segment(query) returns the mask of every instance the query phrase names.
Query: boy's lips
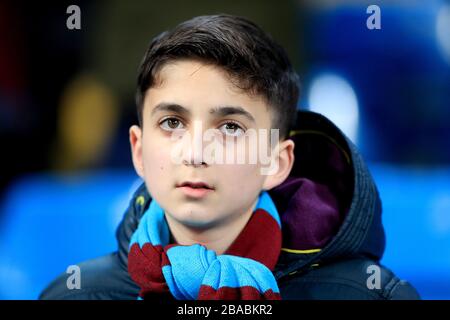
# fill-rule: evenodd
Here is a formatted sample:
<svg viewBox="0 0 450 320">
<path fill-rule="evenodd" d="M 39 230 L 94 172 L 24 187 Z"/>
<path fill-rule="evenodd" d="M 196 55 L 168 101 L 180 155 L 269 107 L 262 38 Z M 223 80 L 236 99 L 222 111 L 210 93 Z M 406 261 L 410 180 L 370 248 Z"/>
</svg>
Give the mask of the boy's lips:
<svg viewBox="0 0 450 320">
<path fill-rule="evenodd" d="M 205 197 L 209 193 L 214 191 L 214 187 L 213 187 L 208 184 L 204 182 L 198 182 L 186 181 L 182 183 L 177 185 L 177 189 L 180 189 L 186 196 L 194 198 L 201 198 Z"/>
</svg>

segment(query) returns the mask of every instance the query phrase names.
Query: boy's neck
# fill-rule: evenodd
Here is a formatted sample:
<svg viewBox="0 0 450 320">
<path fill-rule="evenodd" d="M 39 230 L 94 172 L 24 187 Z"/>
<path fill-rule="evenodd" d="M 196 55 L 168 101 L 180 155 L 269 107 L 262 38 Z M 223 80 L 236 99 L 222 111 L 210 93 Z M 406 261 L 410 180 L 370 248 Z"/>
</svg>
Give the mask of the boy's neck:
<svg viewBox="0 0 450 320">
<path fill-rule="evenodd" d="M 217 255 L 224 254 L 244 228 L 251 216 L 256 204 L 256 201 L 246 213 L 238 216 L 233 219 L 229 219 L 220 224 L 218 224 L 213 227 L 205 229 L 193 228 L 185 225 L 173 219 L 166 214 L 166 218 L 171 234 L 171 243 L 176 243 L 182 245 L 187 245 L 200 244 L 211 250 L 215 251 Z"/>
</svg>

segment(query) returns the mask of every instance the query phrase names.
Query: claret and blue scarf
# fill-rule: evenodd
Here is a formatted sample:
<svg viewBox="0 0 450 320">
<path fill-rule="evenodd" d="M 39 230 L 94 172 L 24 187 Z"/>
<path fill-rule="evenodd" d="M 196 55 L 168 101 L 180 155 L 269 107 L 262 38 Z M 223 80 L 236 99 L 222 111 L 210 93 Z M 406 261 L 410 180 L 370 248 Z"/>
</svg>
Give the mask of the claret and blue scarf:
<svg viewBox="0 0 450 320">
<path fill-rule="evenodd" d="M 140 286 L 139 299 L 145 299 L 147 295 L 170 292 L 174 298 L 181 300 L 276 300 L 281 299 L 277 283 L 271 271 L 275 268 L 281 249 L 281 226 L 279 214 L 268 192 L 262 191 L 259 196 L 254 212 L 243 230 L 224 254 L 218 255 L 213 251 L 199 244 L 187 246 L 169 243 L 170 234 L 163 210 L 153 198 L 131 239 L 128 260 L 128 269 L 132 279 Z"/>
</svg>

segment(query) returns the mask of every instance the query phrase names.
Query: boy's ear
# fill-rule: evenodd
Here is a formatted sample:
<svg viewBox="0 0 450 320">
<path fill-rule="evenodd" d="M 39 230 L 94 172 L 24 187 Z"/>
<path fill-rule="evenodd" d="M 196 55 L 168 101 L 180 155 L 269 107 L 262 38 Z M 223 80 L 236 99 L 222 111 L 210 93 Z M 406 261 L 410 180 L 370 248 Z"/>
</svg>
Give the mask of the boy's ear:
<svg viewBox="0 0 450 320">
<path fill-rule="evenodd" d="M 292 169 L 295 160 L 294 155 L 294 149 L 295 145 L 293 140 L 287 139 L 278 144 L 273 155 L 273 160 L 275 164 L 270 171 L 265 180 L 263 186 L 263 190 L 269 190 L 281 184 L 289 175 Z"/>
<path fill-rule="evenodd" d="M 143 180 L 144 178 L 144 171 L 142 155 L 142 130 L 139 126 L 135 125 L 134 125 L 130 127 L 129 132 L 129 136 L 131 148 L 133 164 L 136 172 Z"/>
</svg>

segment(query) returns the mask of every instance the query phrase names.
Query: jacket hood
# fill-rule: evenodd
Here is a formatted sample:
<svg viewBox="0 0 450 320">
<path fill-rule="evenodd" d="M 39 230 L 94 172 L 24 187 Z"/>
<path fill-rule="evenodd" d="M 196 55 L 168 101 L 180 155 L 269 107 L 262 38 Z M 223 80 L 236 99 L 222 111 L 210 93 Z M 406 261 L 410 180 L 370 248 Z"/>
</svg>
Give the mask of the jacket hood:
<svg viewBox="0 0 450 320">
<path fill-rule="evenodd" d="M 385 235 L 381 220 L 381 201 L 374 181 L 355 145 L 328 119 L 322 115 L 308 111 L 298 111 L 296 124 L 289 137 L 295 142 L 295 160 L 293 169 L 284 183 L 269 192 L 279 210 L 282 222 L 283 242 L 282 252 L 275 274 L 278 279 L 316 264 L 323 264 L 346 257 L 364 256 L 377 261 L 381 259 L 385 248 Z"/>
<path fill-rule="evenodd" d="M 364 256 L 377 260 L 381 259 L 385 246 L 385 236 L 381 221 L 381 203 L 375 183 L 354 144 L 328 119 L 320 114 L 308 111 L 298 111 L 296 124 L 291 132 L 290 138 L 295 142 L 295 157 L 294 166 L 288 178 L 279 186 L 269 192 L 279 212 L 282 223 L 283 247 L 278 264 L 274 272 L 278 279 L 318 263 L 323 263 L 345 257 Z M 131 237 L 150 202 L 151 198 L 143 183 L 135 193 L 116 233 L 119 248 L 118 253 L 121 264 L 126 267 L 129 242 Z"/>
</svg>

